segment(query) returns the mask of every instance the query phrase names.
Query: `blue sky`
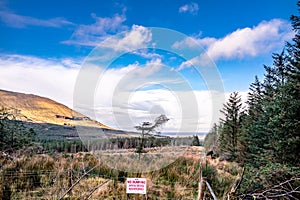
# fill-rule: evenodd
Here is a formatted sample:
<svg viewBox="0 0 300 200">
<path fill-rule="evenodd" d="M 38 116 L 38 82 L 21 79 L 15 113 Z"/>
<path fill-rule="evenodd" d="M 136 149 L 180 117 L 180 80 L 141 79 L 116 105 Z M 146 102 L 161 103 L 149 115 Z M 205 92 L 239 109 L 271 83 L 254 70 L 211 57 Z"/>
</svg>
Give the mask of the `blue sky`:
<svg viewBox="0 0 300 200">
<path fill-rule="evenodd" d="M 151 1 L 88 1 L 78 0 L 71 3 L 68 1 L 45 1 L 27 0 L 25 1 L 1 1 L 1 8 L 2 12 L 1 17 L 1 51 L 5 52 L 26 54 L 27 55 L 37 55 L 45 57 L 61 57 L 77 55 L 87 55 L 89 51 L 80 50 L 66 45 L 61 45 L 61 41 L 68 40 L 77 27 L 81 25 L 90 25 L 95 23 L 94 15 L 100 18 L 113 17 L 115 14 L 124 15 L 124 20 L 123 25 L 130 27 L 134 24 L 150 27 L 163 27 L 179 31 L 190 36 L 194 35 L 196 36 L 221 38 L 238 29 L 248 27 L 252 27 L 257 25 L 264 20 L 268 21 L 277 18 L 288 20 L 290 15 L 296 12 L 296 0 L 279 0 L 275 1 L 267 0 L 262 1 L 256 0 L 247 3 L 239 0 L 231 0 L 225 1 L 213 0 L 193 1 L 198 5 L 196 11 L 179 11 L 179 8 L 185 5 L 192 5 L 191 1 L 173 1 L 169 0 Z M 11 21 L 3 19 L 9 14 L 13 14 L 20 18 L 16 20 L 11 16 Z M 49 23 L 51 20 L 53 21 L 53 26 Z M 40 23 L 33 21 L 40 20 Z"/>
<path fill-rule="evenodd" d="M 91 95 L 96 99 L 92 111 L 81 111 L 111 126 L 127 129 L 142 120 L 150 120 L 160 112 L 168 114 L 173 120 L 166 129 L 174 132 L 176 124 L 193 124 L 194 128 L 180 127 L 175 130 L 188 131 L 192 130 L 207 131 L 210 127 L 210 118 L 217 118 L 214 109 L 207 111 L 206 107 L 213 102 L 210 87 L 202 74 L 187 64 L 197 65 L 196 59 L 187 59 L 173 53 L 183 51 L 188 55 L 200 53 L 204 50 L 210 58 L 210 65 L 214 65 L 212 73 L 218 72 L 226 97 L 230 92 L 238 91 L 245 97 L 250 83 L 254 80 L 254 75 L 263 76 L 263 65 L 272 65 L 272 53 L 281 51 L 285 43 L 294 36 L 289 21 L 290 14 L 297 14 L 296 0 L 254 0 L 250 1 L 232 0 L 223 1 L 215 0 L 180 1 L 176 0 L 142 1 L 126 0 L 114 1 L 84 0 L 69 1 L 47 0 L 43 1 L 29 0 L 22 1 L 12 0 L 0 0 L 0 88 L 20 92 L 31 93 L 51 98 L 72 107 L 74 103 L 74 95 L 80 74 L 84 72 L 83 68 L 92 64 L 88 61 L 107 50 L 108 42 L 111 55 L 124 55 L 115 59 L 113 63 L 106 68 L 99 66 L 103 70 L 96 73 L 106 72 L 102 85 L 95 86 L 98 90 Z M 159 34 L 166 34 L 161 38 L 176 37 L 177 33 L 184 34 L 187 38 L 182 38 L 169 47 L 170 52 L 155 50 L 155 43 L 152 39 Z M 178 97 L 188 90 L 187 85 L 192 88 L 200 111 L 189 116 L 183 116 L 189 109 L 186 102 Z M 139 85 L 132 89 L 129 96 L 124 97 L 126 101 L 118 101 L 113 96 L 118 90 L 124 92 L 125 88 L 117 86 L 121 83 L 127 85 L 133 78 Z M 137 78 L 139 70 L 154 73 L 142 79 Z M 183 88 L 167 85 L 176 81 L 188 83 Z M 168 31 L 155 34 L 150 27 L 166 28 Z M 195 117 L 202 120 L 195 122 L 182 119 Z M 136 49 L 141 49 L 136 52 L 127 53 Z M 171 109 L 177 106 L 181 109 Z"/>
</svg>

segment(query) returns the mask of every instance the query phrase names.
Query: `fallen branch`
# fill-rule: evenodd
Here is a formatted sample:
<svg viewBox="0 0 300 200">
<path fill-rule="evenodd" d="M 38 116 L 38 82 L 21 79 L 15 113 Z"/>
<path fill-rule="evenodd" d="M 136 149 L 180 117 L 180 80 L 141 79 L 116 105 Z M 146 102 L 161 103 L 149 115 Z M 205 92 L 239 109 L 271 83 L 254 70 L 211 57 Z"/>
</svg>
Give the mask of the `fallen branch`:
<svg viewBox="0 0 300 200">
<path fill-rule="evenodd" d="M 59 199 L 60 200 L 64 198 L 78 183 L 87 175 L 93 170 L 100 165 L 97 165 L 95 166 L 81 176 L 74 184 L 70 187 L 69 188 Z"/>
<path fill-rule="evenodd" d="M 300 193 L 300 186 L 298 183 L 295 187 L 291 184 L 296 181 L 300 181 L 300 177 L 295 177 L 297 178 L 292 178 L 281 183 L 272 187 L 261 192 L 251 193 L 242 196 L 250 196 L 257 199 L 279 199 L 277 198 L 284 199 L 299 199 Z"/>
<path fill-rule="evenodd" d="M 227 198 L 228 200 L 234 198 L 235 194 L 241 183 L 243 179 L 245 168 L 243 167 L 242 173 L 240 177 L 236 180 L 234 185 L 232 187 L 230 191 L 227 196 Z"/>
<path fill-rule="evenodd" d="M 88 200 L 97 189 L 101 187 L 105 184 L 111 181 L 112 180 L 107 180 L 105 181 L 94 188 L 93 188 L 86 198 L 83 200 Z"/>
</svg>

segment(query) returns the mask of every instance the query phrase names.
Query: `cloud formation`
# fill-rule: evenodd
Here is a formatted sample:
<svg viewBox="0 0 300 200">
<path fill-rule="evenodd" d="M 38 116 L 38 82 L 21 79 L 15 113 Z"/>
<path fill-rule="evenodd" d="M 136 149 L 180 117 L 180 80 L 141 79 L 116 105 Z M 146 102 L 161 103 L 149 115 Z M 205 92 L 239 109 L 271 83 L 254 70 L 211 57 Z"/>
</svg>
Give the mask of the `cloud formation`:
<svg viewBox="0 0 300 200">
<path fill-rule="evenodd" d="M 50 98 L 71 107 L 73 103 L 72 99 L 74 86 L 79 69 L 78 67 L 80 64 L 72 59 L 68 58 L 60 60 L 62 61 L 54 60 L 47 60 L 31 56 L 13 55 L 0 55 L 0 87 L 1 89 L 34 94 Z"/>
<path fill-rule="evenodd" d="M 115 35 L 114 37 L 109 37 L 104 40 L 100 45 L 103 47 L 105 47 L 113 49 L 116 51 L 122 51 L 129 52 L 138 49 L 142 48 L 146 48 L 148 43 L 152 40 L 152 35 L 151 31 L 147 28 L 143 27 L 144 26 L 133 25 L 129 32 L 124 32 L 124 34 Z"/>
<path fill-rule="evenodd" d="M 188 132 L 207 131 L 210 127 L 212 120 L 218 119 L 217 99 L 211 99 L 218 95 L 213 96 L 209 90 L 201 91 L 193 90 L 191 86 L 191 82 L 181 74 L 163 63 L 161 59 L 157 58 L 149 61 L 144 64 L 136 63 L 116 68 L 108 68 L 96 75 L 90 72 L 94 70 L 88 66 L 83 68 L 80 74 L 89 75 L 79 80 L 75 94 L 76 99 L 75 104 L 80 112 L 89 115 L 94 115 L 97 120 L 107 125 L 121 129 L 132 130 L 134 126 L 144 121 L 151 121 L 160 114 L 165 114 L 171 118 L 169 125 L 166 125 L 164 131 L 181 132 Z M 87 88 L 95 88 L 88 93 L 86 93 Z M 92 83 L 85 80 L 96 80 Z M 220 99 L 223 96 L 219 95 Z"/>
<path fill-rule="evenodd" d="M 107 38 L 107 37 L 120 32 L 128 29 L 128 27 L 122 24 L 126 20 L 126 16 L 123 14 L 115 14 L 114 16 L 110 17 L 98 17 L 94 14 L 92 14 L 92 16 L 95 21 L 95 23 L 87 25 L 81 24 L 83 25 L 78 25 L 70 39 L 61 43 L 68 44 L 72 44 L 84 46 L 96 46 L 101 42 Z"/>
<path fill-rule="evenodd" d="M 29 26 L 40 26 L 45 27 L 60 28 L 66 26 L 73 26 L 75 25 L 71 22 L 63 18 L 57 17 L 59 18 L 53 18 L 45 20 L 43 19 L 34 18 L 29 16 L 25 16 L 16 14 L 6 11 L 0 11 L 0 20 L 8 26 L 16 28 L 25 28 Z"/>
<path fill-rule="evenodd" d="M 116 51 L 131 51 L 142 48 L 146 47 L 146 44 L 151 41 L 152 37 L 151 31 L 147 28 L 143 26 L 133 24 L 131 27 L 123 24 L 126 20 L 126 17 L 123 11 L 123 14 L 116 14 L 111 17 L 98 17 L 94 14 L 91 14 L 95 21 L 95 23 L 88 25 L 78 25 L 70 39 L 62 42 L 63 44 L 74 45 L 86 46 L 91 47 L 95 47 L 99 46 L 110 49 Z M 149 52 L 137 52 L 136 53 L 145 57 L 149 57 L 155 56 L 148 53 Z"/>
<path fill-rule="evenodd" d="M 221 39 L 205 38 L 202 40 L 200 40 L 200 44 L 207 45 L 207 51 L 210 56 L 214 59 L 219 59 L 223 58 L 227 59 L 234 58 L 243 58 L 247 56 L 251 56 L 253 57 L 263 53 L 266 53 L 283 46 L 286 40 L 290 40 L 293 36 L 293 32 L 289 22 L 282 20 L 278 19 L 274 19 L 270 21 L 264 21 L 252 28 L 248 28 L 239 29 Z"/>
<path fill-rule="evenodd" d="M 197 3 L 192 2 L 188 4 L 186 4 L 184 5 L 179 8 L 179 12 L 182 13 L 189 13 L 195 15 L 198 13 L 199 7 Z"/>
<path fill-rule="evenodd" d="M 182 84 L 175 78 L 169 72 L 169 76 L 162 75 L 157 77 L 161 70 L 165 74 L 169 68 L 165 66 L 160 59 L 154 59 L 143 65 L 137 63 L 119 68 L 112 68 L 105 71 L 105 76 L 103 76 L 94 95 L 95 99 L 95 104 L 91 108 L 96 114 L 96 119 L 105 124 L 115 127 L 129 130 L 133 130 L 133 127 L 143 121 L 151 121 L 160 114 L 164 113 L 171 119 L 162 131 L 176 131 L 180 130 L 189 131 L 206 131 L 210 128 L 213 111 L 212 110 L 211 91 L 177 90 L 171 87 L 174 84 Z M 47 60 L 32 56 L 12 55 L 2 55 L 0 57 L 0 88 L 6 90 L 34 94 L 50 98 L 73 108 L 73 103 L 74 89 L 80 69 L 80 64 L 81 60 L 76 61 L 70 58 L 58 60 Z M 159 84 L 163 87 L 151 87 L 151 84 Z M 101 73 L 101 71 L 94 70 L 93 73 Z M 143 81 L 150 81 L 145 85 Z"/>
<path fill-rule="evenodd" d="M 190 48 L 198 48 L 202 46 L 206 49 L 207 53 L 212 59 L 216 61 L 222 59 L 242 59 L 246 57 L 253 57 L 257 56 L 274 51 L 283 46 L 285 41 L 293 39 L 294 33 L 290 24 L 290 23 L 284 20 L 278 19 L 274 19 L 269 21 L 263 21 L 256 26 L 251 28 L 247 27 L 246 28 L 238 29 L 222 38 L 215 38 L 211 37 L 201 38 L 187 38 L 182 41 L 178 41 L 173 44 L 173 48 L 179 49 Z M 194 63 L 195 59 L 190 62 Z"/>
</svg>

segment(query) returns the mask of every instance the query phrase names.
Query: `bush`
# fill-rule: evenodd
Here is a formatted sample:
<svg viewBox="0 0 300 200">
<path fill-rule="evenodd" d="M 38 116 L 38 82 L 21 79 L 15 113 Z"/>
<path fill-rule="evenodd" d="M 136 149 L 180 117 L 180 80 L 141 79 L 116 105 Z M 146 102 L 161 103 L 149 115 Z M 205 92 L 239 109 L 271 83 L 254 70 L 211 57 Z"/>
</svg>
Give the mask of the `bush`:
<svg viewBox="0 0 300 200">
<path fill-rule="evenodd" d="M 298 167 L 293 167 L 277 163 L 268 163 L 267 165 L 259 167 L 260 168 L 254 168 L 250 166 L 246 166 L 246 173 L 245 173 L 243 181 L 239 190 L 240 193 L 245 194 L 250 194 L 254 192 L 258 193 L 271 188 L 288 180 L 296 177 L 300 178 L 300 168 Z M 298 185 L 299 187 L 299 182 Z"/>
</svg>

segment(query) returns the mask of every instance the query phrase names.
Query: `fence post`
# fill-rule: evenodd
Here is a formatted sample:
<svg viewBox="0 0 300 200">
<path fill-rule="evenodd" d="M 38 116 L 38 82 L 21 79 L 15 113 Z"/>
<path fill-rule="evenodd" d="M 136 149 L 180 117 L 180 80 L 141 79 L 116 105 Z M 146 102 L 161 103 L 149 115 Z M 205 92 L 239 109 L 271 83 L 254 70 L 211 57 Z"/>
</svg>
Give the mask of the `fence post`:
<svg viewBox="0 0 300 200">
<path fill-rule="evenodd" d="M 199 178 L 198 193 L 197 200 L 200 200 L 201 187 L 202 177 L 202 164 L 200 160 L 199 171 Z"/>
<path fill-rule="evenodd" d="M 206 189 L 206 179 L 207 181 L 206 177 L 202 177 L 201 186 L 200 196 L 200 200 L 203 200 L 204 198 L 204 193 Z"/>
<path fill-rule="evenodd" d="M 203 200 L 204 196 L 204 194 L 206 187 L 206 177 L 203 177 L 202 174 L 202 162 L 200 162 L 199 171 L 200 175 L 199 176 L 199 184 L 197 200 Z"/>
<path fill-rule="evenodd" d="M 72 173 L 72 168 L 70 168 L 68 172 L 68 187 L 71 188 L 73 184 L 72 181 L 73 183 L 72 178 L 73 180 Z M 69 192 L 70 197 L 72 194 L 72 188 Z"/>
</svg>

